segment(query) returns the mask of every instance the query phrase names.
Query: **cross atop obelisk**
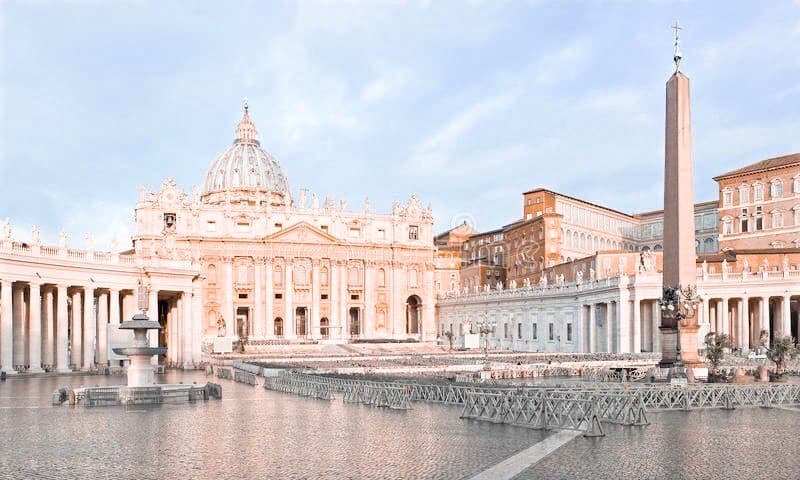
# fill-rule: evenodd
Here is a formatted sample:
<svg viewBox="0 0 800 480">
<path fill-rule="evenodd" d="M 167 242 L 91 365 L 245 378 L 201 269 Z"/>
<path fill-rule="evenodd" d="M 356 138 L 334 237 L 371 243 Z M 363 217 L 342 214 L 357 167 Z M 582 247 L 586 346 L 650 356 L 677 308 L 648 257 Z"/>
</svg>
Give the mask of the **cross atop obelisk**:
<svg viewBox="0 0 800 480">
<path fill-rule="evenodd" d="M 672 28 L 676 31 L 674 59 L 676 70 L 670 77 L 666 86 L 664 198 L 663 288 L 668 289 L 680 289 L 696 285 L 696 267 L 694 212 L 692 140 L 691 133 L 690 80 L 678 69 L 681 57 L 678 32 L 681 28 L 677 22 Z M 697 362 L 697 318 L 678 319 L 675 314 L 684 305 L 682 301 L 661 315 L 662 365 L 671 365 L 682 359 L 688 366 Z"/>
<path fill-rule="evenodd" d="M 675 68 L 676 72 L 680 70 L 680 62 L 682 59 L 682 54 L 680 50 L 680 39 L 679 32 L 682 28 L 676 20 L 675 24 L 671 28 L 675 30 L 674 47 L 674 51 L 673 60 L 675 64 Z"/>
</svg>

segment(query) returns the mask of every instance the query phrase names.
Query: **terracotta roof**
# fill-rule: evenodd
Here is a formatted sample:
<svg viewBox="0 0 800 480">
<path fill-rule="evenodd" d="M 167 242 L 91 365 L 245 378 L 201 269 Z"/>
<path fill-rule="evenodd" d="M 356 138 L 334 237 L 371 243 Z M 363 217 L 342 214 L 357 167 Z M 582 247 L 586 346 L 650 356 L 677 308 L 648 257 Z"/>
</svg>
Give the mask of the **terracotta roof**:
<svg viewBox="0 0 800 480">
<path fill-rule="evenodd" d="M 797 164 L 800 164 L 800 153 L 795 153 L 793 154 L 771 158 L 731 171 L 713 178 L 716 181 L 724 178 L 758 172 L 784 167 Z"/>
</svg>

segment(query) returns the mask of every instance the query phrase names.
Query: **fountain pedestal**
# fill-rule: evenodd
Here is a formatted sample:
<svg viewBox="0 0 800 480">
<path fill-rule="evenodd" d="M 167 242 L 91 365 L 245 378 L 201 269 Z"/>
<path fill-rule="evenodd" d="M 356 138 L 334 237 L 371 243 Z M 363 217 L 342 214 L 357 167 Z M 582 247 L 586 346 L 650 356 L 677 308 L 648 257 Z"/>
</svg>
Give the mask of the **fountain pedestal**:
<svg viewBox="0 0 800 480">
<path fill-rule="evenodd" d="M 168 350 L 164 347 L 148 347 L 147 330 L 157 330 L 162 328 L 158 322 L 152 321 L 144 314 L 140 313 L 133 316 L 131 320 L 123 322 L 118 329 L 134 330 L 134 341 L 132 346 L 112 349 L 115 354 L 129 356 L 130 364 L 127 371 L 128 387 L 144 387 L 154 385 L 154 376 L 153 367 L 150 362 L 151 356 L 164 354 Z"/>
</svg>

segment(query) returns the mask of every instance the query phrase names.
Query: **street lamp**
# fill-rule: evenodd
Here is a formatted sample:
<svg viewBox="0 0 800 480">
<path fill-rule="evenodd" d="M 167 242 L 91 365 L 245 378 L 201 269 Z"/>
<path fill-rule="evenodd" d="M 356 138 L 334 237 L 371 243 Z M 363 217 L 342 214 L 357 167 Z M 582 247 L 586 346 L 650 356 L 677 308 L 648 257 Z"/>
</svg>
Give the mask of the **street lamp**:
<svg viewBox="0 0 800 480">
<path fill-rule="evenodd" d="M 681 350 L 680 329 L 684 320 L 694 318 L 697 312 L 697 307 L 700 299 L 697 293 L 696 285 L 689 285 L 683 288 L 679 285 L 676 287 L 665 287 L 663 291 L 663 295 L 659 302 L 662 318 L 668 321 L 668 324 L 675 324 L 677 329 L 676 344 L 676 360 L 673 366 L 672 377 L 686 378 L 685 369 L 681 355 Z"/>
<path fill-rule="evenodd" d="M 487 369 L 489 368 L 489 359 L 488 355 L 489 337 L 490 333 L 494 332 L 496 323 L 487 321 L 478 322 L 477 326 L 479 334 L 484 336 L 484 368 Z"/>
</svg>

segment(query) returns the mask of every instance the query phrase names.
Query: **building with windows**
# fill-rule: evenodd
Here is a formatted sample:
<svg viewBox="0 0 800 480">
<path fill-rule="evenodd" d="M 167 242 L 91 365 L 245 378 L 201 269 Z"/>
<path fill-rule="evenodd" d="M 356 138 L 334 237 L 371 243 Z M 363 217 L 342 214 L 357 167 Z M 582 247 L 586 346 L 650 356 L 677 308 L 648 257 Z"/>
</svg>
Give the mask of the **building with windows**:
<svg viewBox="0 0 800 480">
<path fill-rule="evenodd" d="M 202 349 L 220 335 L 243 340 L 245 351 L 257 351 L 262 344 L 307 342 L 348 342 L 370 339 L 431 341 L 436 339 L 433 225 L 432 211 L 412 195 L 405 204 L 395 202 L 391 213 L 372 213 L 368 199 L 359 210 L 348 209 L 346 200 L 323 199 L 302 189 L 294 199 L 281 165 L 261 145 L 246 105 L 233 142 L 210 165 L 202 189 L 182 190 L 169 178 L 154 193 L 142 188 L 135 206 L 135 231 L 132 250 L 122 252 L 113 244 L 110 252 L 96 251 L 89 235 L 84 249 L 70 248 L 63 232 L 58 246 L 43 246 L 35 226 L 29 240 L 17 239 L 7 219 L 0 234 L 0 369 L 9 373 L 20 371 L 87 369 L 106 364 L 113 358 L 109 351 L 119 323 L 135 314 L 140 283 L 149 287 L 148 314 L 157 317 L 164 328 L 150 343 L 168 347 L 166 364 L 192 367 L 201 363 Z"/>
</svg>

